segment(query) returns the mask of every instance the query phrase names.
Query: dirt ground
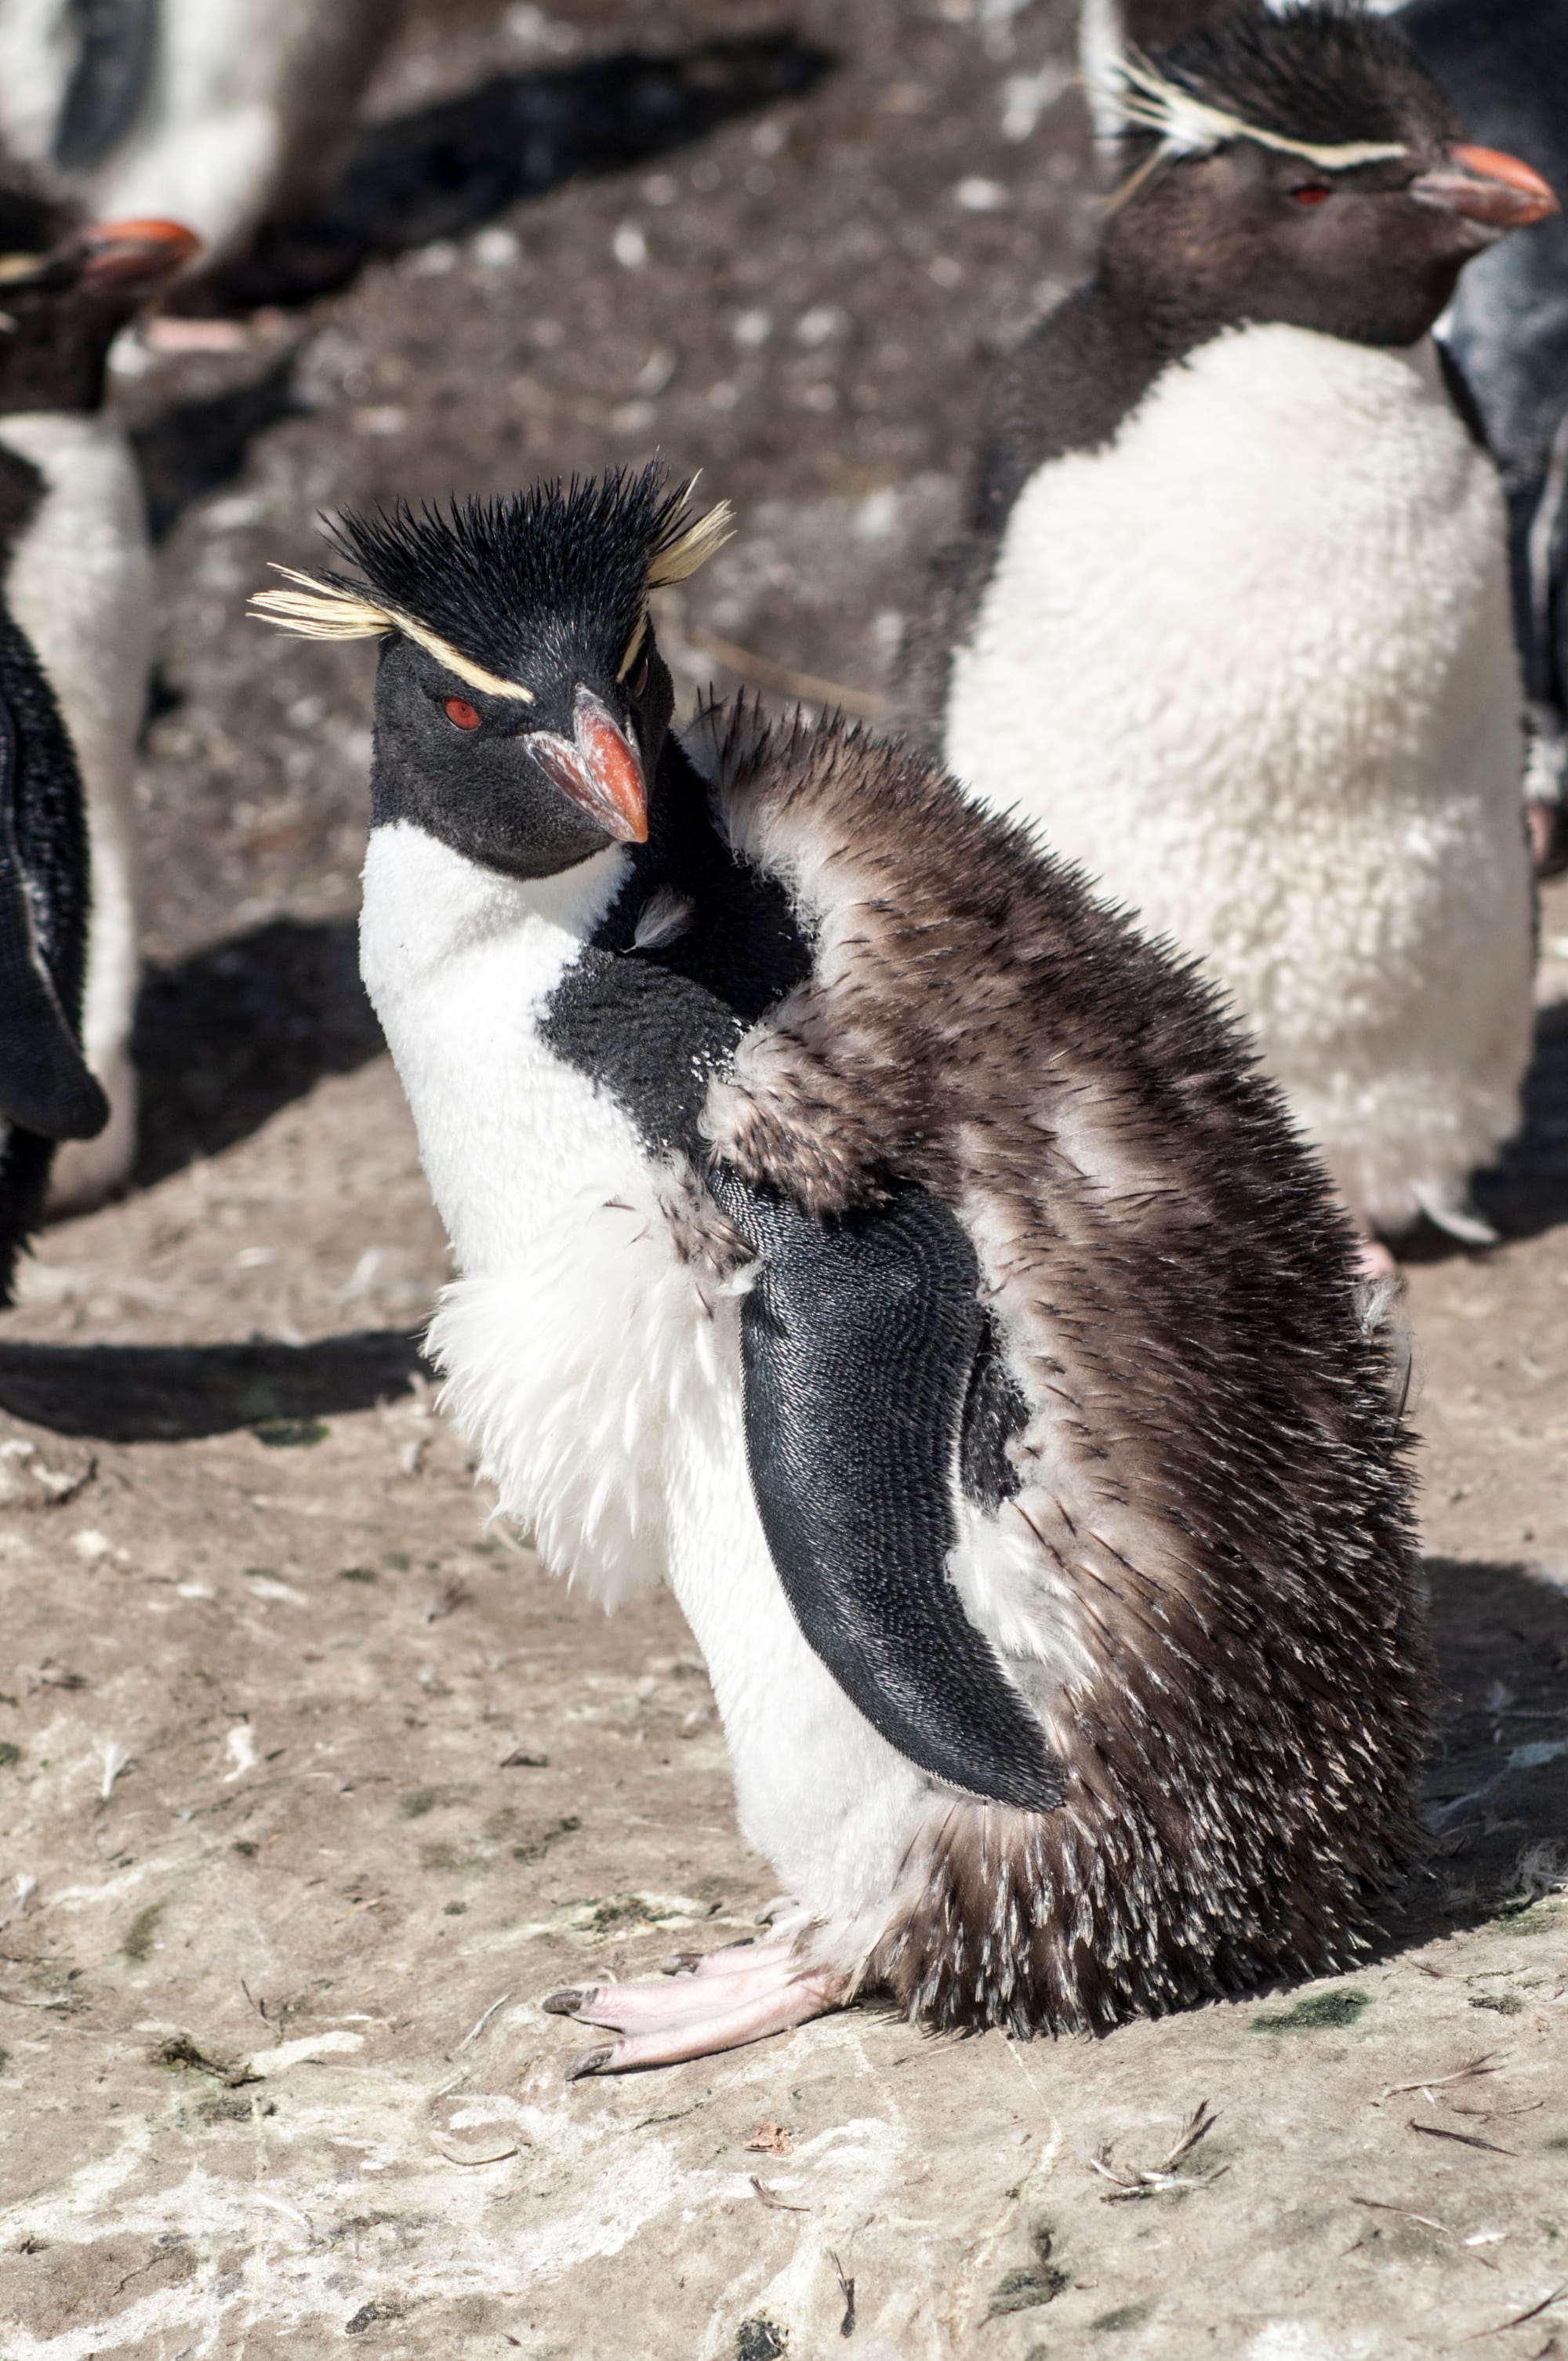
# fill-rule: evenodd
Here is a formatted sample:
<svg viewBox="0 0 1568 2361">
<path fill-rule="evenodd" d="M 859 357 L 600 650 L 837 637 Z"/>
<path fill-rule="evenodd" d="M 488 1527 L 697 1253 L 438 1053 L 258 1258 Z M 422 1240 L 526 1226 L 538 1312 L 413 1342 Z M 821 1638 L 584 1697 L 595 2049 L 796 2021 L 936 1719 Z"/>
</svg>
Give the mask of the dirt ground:
<svg viewBox="0 0 1568 2361">
<path fill-rule="evenodd" d="M 1062 9 L 1025 0 L 797 0 L 788 18 L 748 0 L 584 0 L 565 16 L 431 4 L 390 57 L 337 198 L 257 256 L 235 293 L 276 307 L 242 354 L 176 362 L 131 347 L 120 375 L 164 537 L 165 647 L 147 767 L 146 1127 L 136 1192 L 47 1235 L 0 1336 L 0 2340 L 5 2361 L 299 2361 L 354 2336 L 390 2356 L 571 2356 L 599 2361 L 938 2360 L 1334 2360 L 1568 2349 L 1568 893 L 1545 911 L 1541 1049 L 1524 1141 L 1484 1191 L 1509 1242 L 1483 1257 L 1418 1251 L 1409 1279 L 1421 1361 L 1425 1541 L 1448 1704 L 1430 1786 L 1434 1863 L 1360 1973 L 1080 2043 L 937 2042 L 861 2010 L 727 2058 L 619 2081 L 563 2082 L 583 2033 L 539 2010 L 540 1995 L 750 1931 L 772 1882 L 736 1836 L 724 1748 L 699 1659 L 667 1598 L 603 1620 L 488 1519 L 462 1441 L 441 1422 L 412 1339 L 446 1270 L 403 1104 L 354 977 L 353 916 L 368 741 L 366 658 L 268 636 L 240 614 L 269 558 L 308 563 L 318 506 L 478 489 L 663 449 L 738 505 L 741 536 L 660 619 L 685 694 L 749 675 L 776 697 L 829 682 L 873 713 L 902 615 L 947 517 L 989 361 L 1073 274 L 1088 227 Z"/>
</svg>

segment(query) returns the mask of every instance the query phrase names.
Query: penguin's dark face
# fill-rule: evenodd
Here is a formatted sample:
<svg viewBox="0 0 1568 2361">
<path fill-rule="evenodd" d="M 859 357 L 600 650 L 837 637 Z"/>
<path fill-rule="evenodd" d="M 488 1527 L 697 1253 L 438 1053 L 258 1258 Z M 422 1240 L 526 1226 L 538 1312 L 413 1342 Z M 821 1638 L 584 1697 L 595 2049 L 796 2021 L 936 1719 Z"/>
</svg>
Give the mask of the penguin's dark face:
<svg viewBox="0 0 1568 2361">
<path fill-rule="evenodd" d="M 70 210 L 21 187 L 0 188 L 0 414 L 29 411 L 92 411 L 101 405 L 108 349 L 120 328 L 169 283 L 195 254 L 200 241 L 176 223 L 148 218 L 81 226 Z"/>
<path fill-rule="evenodd" d="M 1512 228 L 1542 219 L 1559 208 L 1545 181 L 1519 159 L 1465 145 L 1460 126 L 1403 35 L 1390 22 L 1319 0 L 1279 17 L 1251 6 L 1157 55 L 1149 68 L 1129 61 L 1132 117 L 1156 138 L 1127 201 L 1113 216 L 1103 250 L 1105 280 L 1153 321 L 1189 338 L 1193 324 L 1281 323 L 1376 346 L 1408 346 L 1427 333 L 1452 296 L 1462 266 Z"/>
<path fill-rule="evenodd" d="M 384 642 L 376 696 L 371 824 L 410 821 L 481 865 L 512 877 L 545 877 L 573 867 L 611 843 L 647 840 L 650 795 L 673 710 L 671 680 L 652 641 L 649 591 L 691 574 L 724 536 L 725 510 L 692 519 L 656 466 L 639 474 L 540 487 L 510 500 L 342 522 L 335 536 L 362 578 L 291 577 L 301 588 L 260 594 L 256 607 L 285 628 L 328 639 L 378 634 Z"/>
<path fill-rule="evenodd" d="M 613 841 L 644 841 L 648 832 L 648 790 L 674 708 L 670 675 L 647 631 L 627 676 L 600 645 L 541 647 L 531 702 L 486 691 L 402 633 L 386 642 L 377 677 L 371 825 L 409 820 L 477 863 L 509 875 L 526 878 L 552 875 L 577 864 Z"/>
</svg>

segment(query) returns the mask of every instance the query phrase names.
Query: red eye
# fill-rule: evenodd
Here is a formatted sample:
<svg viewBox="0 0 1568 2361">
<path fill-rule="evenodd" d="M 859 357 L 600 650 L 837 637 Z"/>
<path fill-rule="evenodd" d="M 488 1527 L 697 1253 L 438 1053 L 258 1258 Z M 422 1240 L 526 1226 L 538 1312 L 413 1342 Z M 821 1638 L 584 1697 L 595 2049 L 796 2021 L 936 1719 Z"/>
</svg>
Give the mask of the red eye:
<svg viewBox="0 0 1568 2361">
<path fill-rule="evenodd" d="M 1292 191 L 1293 199 L 1299 204 L 1307 206 L 1316 206 L 1327 202 L 1332 192 L 1322 184 L 1306 184 Z"/>
<path fill-rule="evenodd" d="M 452 697 L 444 701 L 444 709 L 448 719 L 457 729 L 466 731 L 474 730 L 480 726 L 481 718 L 479 712 L 468 701 Z"/>
</svg>

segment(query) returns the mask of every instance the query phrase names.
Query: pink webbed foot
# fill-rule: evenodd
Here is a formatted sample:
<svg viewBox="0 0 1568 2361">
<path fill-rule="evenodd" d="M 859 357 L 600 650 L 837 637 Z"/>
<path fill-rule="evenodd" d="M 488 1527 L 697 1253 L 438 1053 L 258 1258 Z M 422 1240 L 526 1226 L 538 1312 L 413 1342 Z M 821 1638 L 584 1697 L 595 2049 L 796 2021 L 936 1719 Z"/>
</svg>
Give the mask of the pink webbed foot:
<svg viewBox="0 0 1568 2361">
<path fill-rule="evenodd" d="M 1398 1267 L 1394 1253 L 1381 1241 L 1368 1235 L 1361 1237 L 1356 1253 L 1357 1276 L 1364 1280 L 1373 1282 L 1398 1277 Z"/>
<path fill-rule="evenodd" d="M 240 323 L 223 319 L 190 318 L 181 315 L 163 314 L 147 320 L 140 332 L 143 344 L 148 349 L 164 354 L 229 353 L 241 349 L 248 343 L 248 334 Z"/>
<path fill-rule="evenodd" d="M 618 2033 L 617 2042 L 587 2052 L 568 2068 L 567 2080 L 681 2062 L 733 2048 L 793 2027 L 838 2005 L 844 1980 L 828 1971 L 800 1967 L 791 1942 L 734 1946 L 683 1965 L 675 1975 L 642 1982 L 559 1992 L 542 2004 L 548 2012 Z"/>
</svg>

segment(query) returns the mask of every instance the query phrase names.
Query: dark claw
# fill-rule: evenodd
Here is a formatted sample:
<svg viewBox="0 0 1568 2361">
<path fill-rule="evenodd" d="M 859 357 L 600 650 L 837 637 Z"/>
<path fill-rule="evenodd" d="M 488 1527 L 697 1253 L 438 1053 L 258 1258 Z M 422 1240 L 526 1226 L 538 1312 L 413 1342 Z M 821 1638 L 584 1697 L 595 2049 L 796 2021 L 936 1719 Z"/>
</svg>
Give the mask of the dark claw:
<svg viewBox="0 0 1568 2361">
<path fill-rule="evenodd" d="M 545 2013 L 570 2016 L 597 1998 L 599 1987 L 566 1989 L 556 1992 L 543 1998 L 540 2004 Z"/>
<path fill-rule="evenodd" d="M 659 1971 L 667 1976 L 672 1976 L 695 1972 L 707 1954 L 696 1950 L 687 1950 L 672 1955 L 661 1963 Z M 723 1947 L 726 1950 L 741 1950 L 751 1946 L 757 1938 L 746 1937 Z"/>
<path fill-rule="evenodd" d="M 596 2076 L 605 2070 L 616 2055 L 617 2045 L 609 2045 L 585 2053 L 569 2066 L 564 2079 L 569 2083 L 577 2080 Z"/>
</svg>

